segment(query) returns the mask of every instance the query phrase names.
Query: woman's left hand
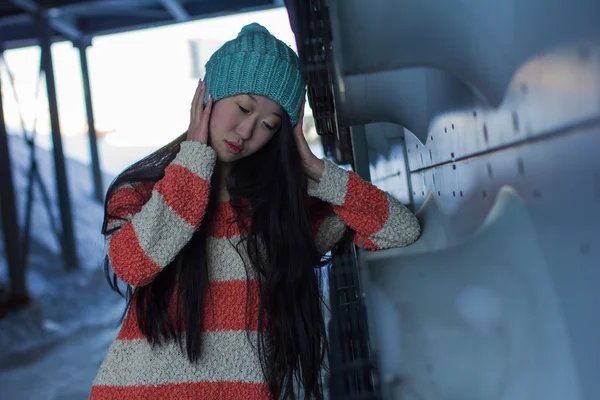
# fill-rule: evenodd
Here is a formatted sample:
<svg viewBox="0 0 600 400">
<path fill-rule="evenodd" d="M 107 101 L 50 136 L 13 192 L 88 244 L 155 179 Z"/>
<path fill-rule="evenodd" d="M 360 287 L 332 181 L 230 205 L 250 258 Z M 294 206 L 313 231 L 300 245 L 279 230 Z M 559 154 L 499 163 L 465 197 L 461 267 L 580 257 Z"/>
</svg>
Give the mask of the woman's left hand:
<svg viewBox="0 0 600 400">
<path fill-rule="evenodd" d="M 293 129 L 293 133 L 305 173 L 308 177 L 316 181 L 320 181 L 324 171 L 324 161 L 316 157 L 312 152 L 307 142 L 303 132 L 303 122 L 305 103 L 304 101 L 301 108 L 298 121 Z"/>
</svg>

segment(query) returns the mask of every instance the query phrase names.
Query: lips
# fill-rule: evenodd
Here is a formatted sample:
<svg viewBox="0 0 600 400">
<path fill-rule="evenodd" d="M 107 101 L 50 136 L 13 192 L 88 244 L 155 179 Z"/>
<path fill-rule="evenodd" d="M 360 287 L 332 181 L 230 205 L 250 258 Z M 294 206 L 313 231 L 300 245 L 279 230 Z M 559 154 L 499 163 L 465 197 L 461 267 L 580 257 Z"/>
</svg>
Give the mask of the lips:
<svg viewBox="0 0 600 400">
<path fill-rule="evenodd" d="M 242 150 L 241 148 L 231 142 L 225 141 L 226 145 L 228 149 L 231 153 L 236 154 L 240 153 Z"/>
</svg>

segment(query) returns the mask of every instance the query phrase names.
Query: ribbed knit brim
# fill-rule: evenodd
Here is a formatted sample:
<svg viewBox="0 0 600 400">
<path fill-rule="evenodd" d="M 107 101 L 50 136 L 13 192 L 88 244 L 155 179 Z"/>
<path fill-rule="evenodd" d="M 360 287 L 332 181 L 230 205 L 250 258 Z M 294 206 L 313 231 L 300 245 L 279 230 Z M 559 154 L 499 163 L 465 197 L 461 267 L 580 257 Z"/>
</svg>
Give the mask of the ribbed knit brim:
<svg viewBox="0 0 600 400">
<path fill-rule="evenodd" d="M 254 23 L 244 27 L 235 39 L 226 43 L 213 54 L 206 65 L 206 74 L 204 80 L 207 86 L 206 102 L 210 93 L 215 101 L 227 97 L 242 94 L 254 94 L 266 96 L 281 105 L 288 114 L 293 126 L 298 120 L 298 114 L 305 95 L 305 85 L 299 69 L 299 60 L 296 54 L 290 47 L 270 34 L 268 30 L 259 24 Z"/>
</svg>

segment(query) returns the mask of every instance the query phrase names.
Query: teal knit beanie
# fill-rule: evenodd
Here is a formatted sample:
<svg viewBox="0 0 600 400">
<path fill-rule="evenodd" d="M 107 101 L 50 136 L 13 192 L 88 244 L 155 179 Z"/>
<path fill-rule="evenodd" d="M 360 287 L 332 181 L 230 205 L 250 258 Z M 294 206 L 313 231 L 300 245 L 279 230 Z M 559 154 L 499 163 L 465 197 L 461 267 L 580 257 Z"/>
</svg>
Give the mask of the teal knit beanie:
<svg viewBox="0 0 600 400">
<path fill-rule="evenodd" d="M 226 97 L 242 94 L 254 94 L 266 96 L 281 105 L 290 117 L 292 126 L 296 124 L 300 108 L 305 95 L 305 86 L 299 68 L 299 60 L 297 55 L 290 47 L 270 34 L 266 28 L 255 22 L 244 27 L 236 38 L 226 43 L 213 54 L 206 64 L 206 74 L 204 78 L 207 88 L 205 103 L 208 99 L 208 93 L 212 96 L 215 102 Z"/>
</svg>

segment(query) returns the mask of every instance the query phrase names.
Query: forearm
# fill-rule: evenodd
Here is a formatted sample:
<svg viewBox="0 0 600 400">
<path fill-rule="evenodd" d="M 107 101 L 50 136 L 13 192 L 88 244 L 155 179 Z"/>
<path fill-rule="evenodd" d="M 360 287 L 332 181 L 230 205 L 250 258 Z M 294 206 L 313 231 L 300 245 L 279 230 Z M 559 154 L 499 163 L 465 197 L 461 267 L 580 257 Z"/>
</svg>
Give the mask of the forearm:
<svg viewBox="0 0 600 400">
<path fill-rule="evenodd" d="M 373 249 L 377 249 L 406 246 L 414 242 L 420 235 L 420 228 L 418 220 L 408 209 L 392 196 L 360 178 L 357 174 L 342 169 L 328 161 L 324 161 L 324 169 L 319 181 L 312 178 L 309 182 L 309 194 L 331 205 L 332 210 L 341 221 L 356 232 L 355 242 L 362 247 Z M 322 236 L 335 236 L 333 232 L 320 232 Z M 330 226 L 336 226 L 332 222 Z"/>
<path fill-rule="evenodd" d="M 210 147 L 197 143 L 183 142 L 179 153 L 175 159 L 165 170 L 165 176 L 154 185 L 151 197 L 142 207 L 140 211 L 131 217 L 126 224 L 110 237 L 108 254 L 114 271 L 120 279 L 135 286 L 142 286 L 152 281 L 157 274 L 175 258 L 201 224 L 210 196 L 210 182 L 215 162 L 214 152 Z"/>
</svg>

